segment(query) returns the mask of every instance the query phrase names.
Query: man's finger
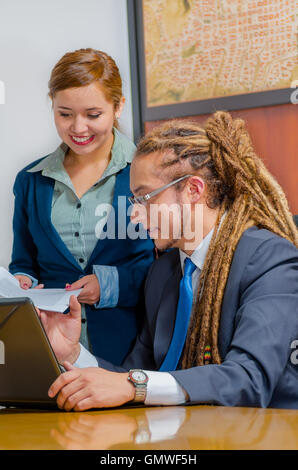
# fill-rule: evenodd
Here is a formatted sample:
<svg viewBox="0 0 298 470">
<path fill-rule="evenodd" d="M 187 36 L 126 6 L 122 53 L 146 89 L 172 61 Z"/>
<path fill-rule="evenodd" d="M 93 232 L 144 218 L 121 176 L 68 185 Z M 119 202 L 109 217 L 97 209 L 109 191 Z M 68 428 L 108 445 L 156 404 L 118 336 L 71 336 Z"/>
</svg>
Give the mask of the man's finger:
<svg viewBox="0 0 298 470">
<path fill-rule="evenodd" d="M 77 390 L 73 393 L 70 392 L 67 397 L 66 400 L 62 401 L 64 397 L 61 397 L 61 403 L 63 402 L 62 408 L 66 411 L 69 411 L 73 409 L 78 403 L 84 399 L 86 399 L 90 395 L 88 390 L 84 387 L 81 388 L 77 387 Z M 60 393 L 57 400 L 58 404 L 59 400 L 61 394 Z M 64 390 L 63 388 L 62 392 L 63 394 Z"/>
<path fill-rule="evenodd" d="M 39 317 L 46 332 L 48 335 L 48 330 L 47 332 L 48 326 L 48 317 L 46 313 L 44 312 L 40 312 Z"/>
<path fill-rule="evenodd" d="M 84 411 L 93 407 L 94 407 L 94 403 L 92 397 L 90 396 L 78 402 L 73 408 L 74 411 Z M 100 406 L 96 406 L 96 408 L 101 408 Z"/>
<path fill-rule="evenodd" d="M 70 315 L 74 318 L 81 318 L 81 306 L 76 296 L 74 295 L 73 294 L 70 298 L 69 304 L 70 310 Z"/>
<path fill-rule="evenodd" d="M 68 371 L 76 369 L 75 368 L 75 366 L 73 366 L 70 362 L 66 361 L 63 363 L 63 367 Z"/>
<path fill-rule="evenodd" d="M 64 409 L 63 408 L 67 411 L 71 410 L 71 406 L 72 402 L 74 407 L 77 402 L 75 398 L 76 394 L 80 392 L 83 388 L 84 391 L 85 389 L 84 396 L 86 396 L 86 390 L 81 381 L 79 377 L 77 380 L 74 380 L 68 384 L 63 387 L 58 394 L 56 398 L 57 404 L 60 409 Z M 68 401 L 67 407 L 65 406 Z"/>
<path fill-rule="evenodd" d="M 57 395 L 63 387 L 70 383 L 78 378 L 80 374 L 80 371 L 77 367 L 75 370 L 69 371 L 62 374 L 55 380 L 51 386 L 48 391 L 48 396 L 52 398 L 53 397 Z"/>
</svg>

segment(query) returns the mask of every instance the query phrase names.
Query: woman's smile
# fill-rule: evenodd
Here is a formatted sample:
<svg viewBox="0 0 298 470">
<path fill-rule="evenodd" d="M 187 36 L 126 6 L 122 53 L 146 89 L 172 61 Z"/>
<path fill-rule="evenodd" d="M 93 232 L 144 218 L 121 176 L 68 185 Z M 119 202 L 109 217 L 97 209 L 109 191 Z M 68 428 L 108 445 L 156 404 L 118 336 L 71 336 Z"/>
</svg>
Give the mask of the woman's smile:
<svg viewBox="0 0 298 470">
<path fill-rule="evenodd" d="M 72 142 L 78 145 L 86 145 L 94 141 L 95 135 L 87 136 L 80 136 L 82 137 L 74 136 L 71 135 L 69 136 Z"/>
</svg>

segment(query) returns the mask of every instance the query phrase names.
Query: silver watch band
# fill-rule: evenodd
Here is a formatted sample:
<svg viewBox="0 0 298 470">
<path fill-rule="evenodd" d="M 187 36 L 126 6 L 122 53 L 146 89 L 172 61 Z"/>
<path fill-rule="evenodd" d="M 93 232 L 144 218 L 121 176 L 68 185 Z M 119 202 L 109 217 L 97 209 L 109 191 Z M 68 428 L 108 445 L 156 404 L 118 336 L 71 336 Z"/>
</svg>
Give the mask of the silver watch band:
<svg viewBox="0 0 298 470">
<path fill-rule="evenodd" d="M 147 386 L 145 385 L 136 385 L 135 388 L 135 395 L 134 402 L 143 403 L 145 402 L 147 391 Z"/>
</svg>

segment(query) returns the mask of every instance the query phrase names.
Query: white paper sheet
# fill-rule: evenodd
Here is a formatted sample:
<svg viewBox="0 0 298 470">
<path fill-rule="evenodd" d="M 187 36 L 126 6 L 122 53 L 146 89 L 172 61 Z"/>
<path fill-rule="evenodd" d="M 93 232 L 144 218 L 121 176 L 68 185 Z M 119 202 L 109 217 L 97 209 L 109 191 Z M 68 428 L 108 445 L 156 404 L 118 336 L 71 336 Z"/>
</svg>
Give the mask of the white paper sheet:
<svg viewBox="0 0 298 470">
<path fill-rule="evenodd" d="M 36 307 L 43 310 L 63 312 L 69 307 L 69 300 L 72 295 L 78 296 L 82 289 L 79 289 L 69 292 L 64 289 L 30 289 L 26 290 L 21 288 L 17 279 L 4 268 L 0 266 L 0 296 L 8 298 L 15 297 L 26 297 L 30 298 Z"/>
</svg>

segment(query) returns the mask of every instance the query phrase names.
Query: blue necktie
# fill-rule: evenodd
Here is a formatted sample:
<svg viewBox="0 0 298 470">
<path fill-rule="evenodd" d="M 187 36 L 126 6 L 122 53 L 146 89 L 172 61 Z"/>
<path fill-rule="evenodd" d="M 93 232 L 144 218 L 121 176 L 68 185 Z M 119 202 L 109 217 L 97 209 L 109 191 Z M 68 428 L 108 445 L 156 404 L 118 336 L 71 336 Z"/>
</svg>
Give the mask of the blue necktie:
<svg viewBox="0 0 298 470">
<path fill-rule="evenodd" d="M 176 370 L 184 345 L 186 338 L 190 316 L 191 315 L 193 299 L 192 280 L 192 275 L 197 266 L 187 257 L 184 262 L 184 274 L 180 282 L 179 292 L 179 296 L 174 331 L 169 349 L 159 370 L 162 371 L 172 371 Z"/>
</svg>

